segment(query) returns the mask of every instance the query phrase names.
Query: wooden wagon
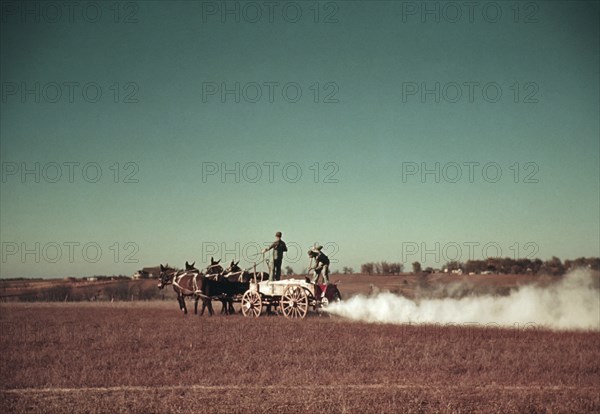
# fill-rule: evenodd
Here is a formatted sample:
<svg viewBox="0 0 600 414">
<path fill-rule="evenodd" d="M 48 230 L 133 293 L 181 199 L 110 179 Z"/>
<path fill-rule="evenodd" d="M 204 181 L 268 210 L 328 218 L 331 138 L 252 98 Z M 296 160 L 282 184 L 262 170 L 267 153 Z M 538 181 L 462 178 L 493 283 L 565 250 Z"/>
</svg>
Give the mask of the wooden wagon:
<svg viewBox="0 0 600 414">
<path fill-rule="evenodd" d="M 247 317 L 259 317 L 262 313 L 263 306 L 274 307 L 288 319 L 305 318 L 311 306 L 317 312 L 331 303 L 341 301 L 341 295 L 336 284 L 318 284 L 299 279 L 287 279 L 278 281 L 256 281 L 251 282 L 248 290 L 243 294 L 241 302 L 243 315 Z"/>
</svg>

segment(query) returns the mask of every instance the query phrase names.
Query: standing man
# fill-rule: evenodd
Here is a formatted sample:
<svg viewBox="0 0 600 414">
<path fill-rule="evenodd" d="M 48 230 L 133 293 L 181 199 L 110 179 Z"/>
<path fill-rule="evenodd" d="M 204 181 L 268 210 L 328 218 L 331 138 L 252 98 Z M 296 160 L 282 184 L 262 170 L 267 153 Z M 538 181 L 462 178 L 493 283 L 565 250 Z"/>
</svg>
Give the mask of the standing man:
<svg viewBox="0 0 600 414">
<path fill-rule="evenodd" d="M 287 247 L 285 243 L 281 238 L 282 237 L 282 233 L 278 231 L 275 235 L 276 239 L 271 246 L 262 250 L 262 253 L 264 253 L 272 249 L 273 249 L 273 259 L 270 268 L 269 281 L 280 281 L 283 252 L 287 252 Z"/>
</svg>

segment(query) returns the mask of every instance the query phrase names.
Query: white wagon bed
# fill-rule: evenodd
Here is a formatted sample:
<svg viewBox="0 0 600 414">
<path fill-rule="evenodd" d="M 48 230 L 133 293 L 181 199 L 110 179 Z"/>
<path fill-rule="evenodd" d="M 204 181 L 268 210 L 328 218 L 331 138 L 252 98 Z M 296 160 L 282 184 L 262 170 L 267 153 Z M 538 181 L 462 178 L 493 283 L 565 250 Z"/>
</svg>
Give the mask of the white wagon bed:
<svg viewBox="0 0 600 414">
<path fill-rule="evenodd" d="M 278 307 L 281 313 L 287 318 L 293 319 L 305 317 L 310 306 L 313 306 L 316 310 L 328 304 L 330 300 L 341 300 L 336 284 L 320 285 L 308 282 L 303 279 L 287 279 L 278 281 L 269 281 L 251 282 L 249 288 L 244 294 L 242 298 L 242 312 L 244 316 L 257 317 L 261 315 L 263 305 Z"/>
</svg>

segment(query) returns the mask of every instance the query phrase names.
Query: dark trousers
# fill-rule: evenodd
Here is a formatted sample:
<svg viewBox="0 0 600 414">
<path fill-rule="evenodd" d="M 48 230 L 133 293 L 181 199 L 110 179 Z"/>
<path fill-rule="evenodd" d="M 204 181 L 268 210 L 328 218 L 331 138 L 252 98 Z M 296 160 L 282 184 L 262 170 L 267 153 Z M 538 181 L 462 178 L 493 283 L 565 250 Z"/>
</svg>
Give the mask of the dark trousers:
<svg viewBox="0 0 600 414">
<path fill-rule="evenodd" d="M 278 281 L 280 280 L 281 272 L 282 261 L 281 259 L 279 260 L 273 260 L 271 263 L 270 268 L 269 281 Z M 267 305 L 267 313 L 271 315 L 271 305 Z"/>
<path fill-rule="evenodd" d="M 281 272 L 282 260 L 280 259 L 278 260 L 273 260 L 270 271 L 269 281 L 279 281 L 281 276 Z"/>
</svg>

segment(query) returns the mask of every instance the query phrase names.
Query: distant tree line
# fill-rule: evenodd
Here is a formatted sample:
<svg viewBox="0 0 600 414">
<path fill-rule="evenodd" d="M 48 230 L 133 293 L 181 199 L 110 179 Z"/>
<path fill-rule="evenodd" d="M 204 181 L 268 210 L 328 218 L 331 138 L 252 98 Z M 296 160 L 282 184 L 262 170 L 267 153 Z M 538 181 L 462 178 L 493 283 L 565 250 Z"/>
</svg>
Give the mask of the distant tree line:
<svg viewBox="0 0 600 414">
<path fill-rule="evenodd" d="M 461 269 L 465 273 L 480 273 L 487 272 L 505 274 L 537 274 L 562 275 L 568 271 L 580 267 L 588 268 L 600 270 L 600 258 L 586 258 L 582 257 L 574 260 L 567 260 L 563 261 L 554 255 L 551 259 L 544 261 L 540 259 L 531 259 L 525 258 L 519 259 L 507 258 L 489 258 L 485 260 L 470 260 L 464 263 L 451 262 L 447 264 L 446 268 L 450 271 L 456 269 Z"/>
<path fill-rule="evenodd" d="M 567 259 L 563 262 L 557 257 L 553 256 L 551 259 L 543 261 L 540 259 L 531 259 L 527 258 L 515 259 L 507 257 L 503 258 L 490 258 L 483 260 L 469 260 L 465 262 L 450 261 L 440 270 L 450 272 L 455 271 L 459 271 L 463 273 L 474 273 L 479 274 L 483 273 L 506 274 L 537 274 L 562 275 L 568 271 L 580 267 L 600 270 L 600 258 L 589 258 L 581 257 L 574 260 Z M 361 265 L 361 273 L 365 274 L 388 275 L 400 274 L 405 266 L 401 263 L 384 262 L 369 262 Z M 418 261 L 412 263 L 412 273 L 431 273 L 435 271 L 433 268 L 429 267 L 422 269 L 422 265 Z M 344 268 L 343 273 L 353 273 L 350 268 Z"/>
<path fill-rule="evenodd" d="M 93 278 L 95 278 L 99 281 L 112 280 L 127 280 L 131 279 L 131 277 L 126 275 L 114 275 L 110 276 L 100 275 L 94 275 Z M 71 279 L 78 280 L 74 278 L 73 278 Z"/>
<path fill-rule="evenodd" d="M 400 274 L 403 270 L 403 263 L 389 262 L 383 261 L 381 262 L 372 262 L 366 263 L 361 265 L 361 273 L 365 274 L 386 275 L 393 275 Z"/>
</svg>

